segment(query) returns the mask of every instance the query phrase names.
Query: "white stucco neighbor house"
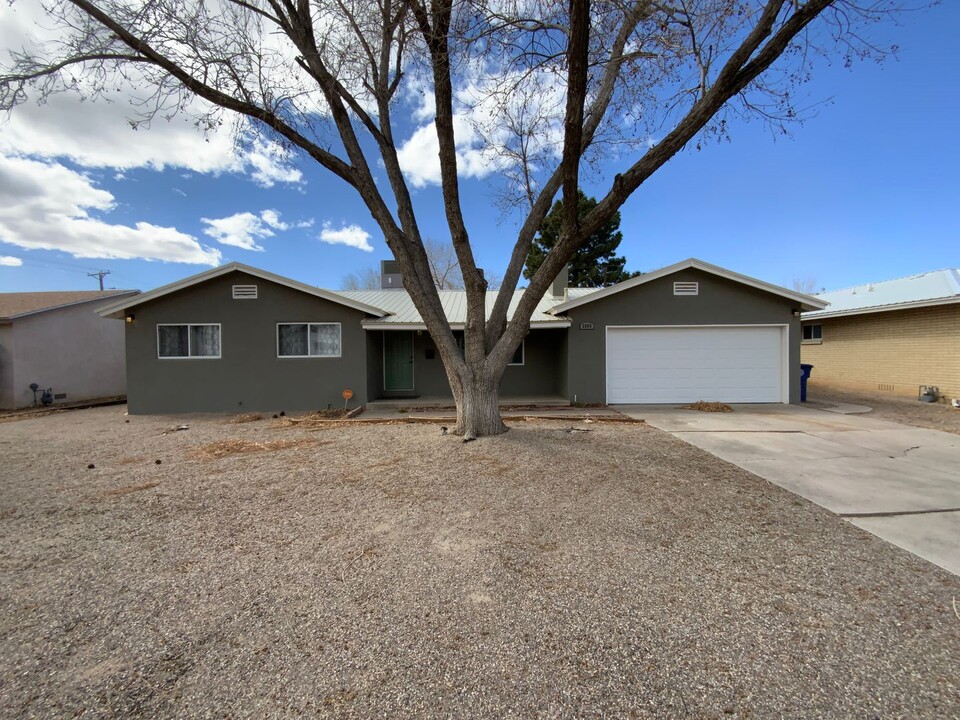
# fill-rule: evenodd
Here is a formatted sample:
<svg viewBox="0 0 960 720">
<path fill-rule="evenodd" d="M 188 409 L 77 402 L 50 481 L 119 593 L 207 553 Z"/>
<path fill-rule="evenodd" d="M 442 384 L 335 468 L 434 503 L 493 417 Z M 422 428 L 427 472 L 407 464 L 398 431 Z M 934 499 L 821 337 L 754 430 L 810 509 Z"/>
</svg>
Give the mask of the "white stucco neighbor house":
<svg viewBox="0 0 960 720">
<path fill-rule="evenodd" d="M 31 406 L 42 397 L 43 391 L 49 390 L 54 403 L 67 403 L 126 394 L 124 329 L 122 324 L 102 317 L 96 312 L 102 306 L 139 293 L 134 290 L 112 290 L 108 291 L 85 291 L 0 293 L 0 408 L 11 409 Z M 30 388 L 32 383 L 39 388 L 36 393 Z"/>
</svg>

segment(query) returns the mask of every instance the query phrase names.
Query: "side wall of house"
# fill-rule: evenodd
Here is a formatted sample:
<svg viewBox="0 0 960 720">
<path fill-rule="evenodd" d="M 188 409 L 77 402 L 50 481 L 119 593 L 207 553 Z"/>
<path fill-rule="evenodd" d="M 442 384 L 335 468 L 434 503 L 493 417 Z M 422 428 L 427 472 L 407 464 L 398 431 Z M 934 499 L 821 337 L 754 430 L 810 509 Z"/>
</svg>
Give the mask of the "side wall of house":
<svg viewBox="0 0 960 720">
<path fill-rule="evenodd" d="M 960 397 L 960 304 L 806 321 L 804 325 L 817 323 L 822 325 L 822 342 L 818 344 L 803 344 L 801 350 L 803 361 L 814 365 L 810 380 L 810 388 L 825 387 L 916 396 L 920 385 L 938 386 L 943 395 L 950 398 Z"/>
<path fill-rule="evenodd" d="M 12 325 L 0 325 L 0 409 L 10 409 L 14 407 L 13 391 L 14 371 L 13 359 L 14 357 Z"/>
<path fill-rule="evenodd" d="M 131 414 L 148 414 L 198 412 L 301 411 L 343 406 L 342 390 L 353 389 L 352 407 L 367 403 L 367 345 L 360 321 L 366 316 L 357 310 L 236 271 L 133 308 L 134 321 L 127 324 L 128 403 Z M 220 359 L 195 358 L 158 359 L 157 324 L 216 323 L 221 324 L 221 355 Z M 341 357 L 278 358 L 277 323 L 337 322 L 341 324 Z M 258 299 L 233 300 L 233 284 L 257 285 Z"/>
<path fill-rule="evenodd" d="M 73 402 L 126 394 L 126 381 L 124 351 L 124 330 L 122 321 L 100 317 L 95 310 L 116 301 L 122 296 L 115 296 L 104 300 L 83 303 L 26 316 L 13 321 L 13 372 L 12 396 L 14 407 L 27 407 L 34 403 L 34 395 L 28 386 L 35 382 L 42 388 L 51 388 L 54 395 L 66 395 L 55 402 Z"/>
<path fill-rule="evenodd" d="M 791 404 L 799 402 L 800 350 L 799 319 L 792 314 L 797 307 L 794 301 L 709 273 L 689 268 L 575 308 L 563 314 L 572 320 L 568 341 L 567 393 L 571 402 L 602 403 L 606 401 L 606 330 L 607 326 L 652 325 L 788 325 L 788 335 L 790 379 L 789 396 Z M 699 282 L 699 291 L 697 296 L 674 296 L 673 282 Z M 593 324 L 593 329 L 581 329 L 581 323 Z"/>
</svg>

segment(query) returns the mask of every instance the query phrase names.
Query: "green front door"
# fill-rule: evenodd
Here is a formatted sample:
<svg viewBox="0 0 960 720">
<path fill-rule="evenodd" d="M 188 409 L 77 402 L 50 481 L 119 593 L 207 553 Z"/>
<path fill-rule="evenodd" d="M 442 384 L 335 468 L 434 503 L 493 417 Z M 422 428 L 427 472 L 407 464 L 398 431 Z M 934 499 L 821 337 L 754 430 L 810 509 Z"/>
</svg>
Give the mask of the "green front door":
<svg viewBox="0 0 960 720">
<path fill-rule="evenodd" d="M 413 376 L 413 331 L 384 331 L 384 389 L 387 391 L 414 390 Z"/>
</svg>

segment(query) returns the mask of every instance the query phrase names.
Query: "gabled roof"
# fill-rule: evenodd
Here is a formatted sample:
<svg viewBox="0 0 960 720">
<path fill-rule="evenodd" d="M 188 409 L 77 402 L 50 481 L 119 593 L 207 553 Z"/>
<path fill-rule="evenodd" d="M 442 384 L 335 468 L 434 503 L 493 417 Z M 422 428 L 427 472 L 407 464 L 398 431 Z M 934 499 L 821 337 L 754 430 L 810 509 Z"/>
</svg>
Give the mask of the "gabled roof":
<svg viewBox="0 0 960 720">
<path fill-rule="evenodd" d="M 960 269 L 944 269 L 817 294 L 817 298 L 828 301 L 830 305 L 828 310 L 804 313 L 804 319 L 845 316 L 948 304 L 960 302 Z"/>
<path fill-rule="evenodd" d="M 795 301 L 801 310 L 818 310 L 826 307 L 827 302 L 812 296 L 797 292 L 722 268 L 694 258 L 690 258 L 680 262 L 596 291 L 591 294 L 568 300 L 553 307 L 549 312 L 553 314 L 559 314 L 583 305 L 650 282 L 686 269 L 695 269 L 734 281 L 776 295 Z"/>
<path fill-rule="evenodd" d="M 103 291 L 64 291 L 42 292 L 0 293 L 0 320 L 11 320 L 37 313 L 117 296 L 129 296 L 140 292 L 136 290 L 105 290 Z"/>
<path fill-rule="evenodd" d="M 389 312 L 389 316 L 377 319 L 368 319 L 362 322 L 365 329 L 420 329 L 426 327 L 408 292 L 396 289 L 366 291 L 342 291 L 337 294 L 382 308 Z M 466 291 L 439 291 L 441 305 L 448 321 L 454 329 L 461 329 L 466 322 Z M 569 327 L 569 320 L 549 314 L 549 310 L 564 300 L 547 295 L 540 300 L 531 317 L 531 327 Z M 514 293 L 507 311 L 508 320 L 512 318 L 513 313 L 524 291 L 519 290 Z M 568 288 L 568 297 L 578 297 L 597 291 L 591 288 Z M 498 291 L 489 291 L 486 295 L 486 310 L 488 317 L 494 305 Z"/>
<path fill-rule="evenodd" d="M 230 263 L 210 270 L 203 272 L 139 295 L 133 298 L 106 306 L 98 311 L 102 316 L 122 319 L 126 310 L 175 292 L 233 272 L 237 271 L 355 309 L 376 317 L 386 314 L 384 310 L 349 298 L 344 295 L 312 286 L 272 273 L 239 263 Z"/>
</svg>

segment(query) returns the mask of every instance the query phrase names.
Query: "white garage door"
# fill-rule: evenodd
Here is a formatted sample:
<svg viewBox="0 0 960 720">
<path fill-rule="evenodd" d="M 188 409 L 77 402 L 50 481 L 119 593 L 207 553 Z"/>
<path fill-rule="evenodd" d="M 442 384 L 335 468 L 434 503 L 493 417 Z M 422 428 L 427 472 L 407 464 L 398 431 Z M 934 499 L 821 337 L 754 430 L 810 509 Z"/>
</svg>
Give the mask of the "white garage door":
<svg viewBox="0 0 960 720">
<path fill-rule="evenodd" d="M 694 402 L 698 400 L 742 403 L 781 402 L 786 399 L 783 390 L 783 328 L 758 326 L 754 327 L 715 327 L 607 328 L 607 398 L 609 403 L 663 403 Z"/>
</svg>

